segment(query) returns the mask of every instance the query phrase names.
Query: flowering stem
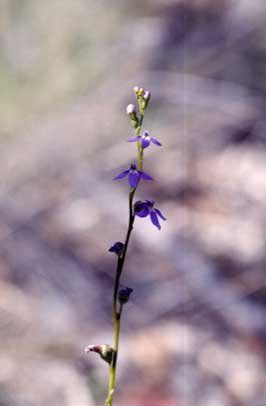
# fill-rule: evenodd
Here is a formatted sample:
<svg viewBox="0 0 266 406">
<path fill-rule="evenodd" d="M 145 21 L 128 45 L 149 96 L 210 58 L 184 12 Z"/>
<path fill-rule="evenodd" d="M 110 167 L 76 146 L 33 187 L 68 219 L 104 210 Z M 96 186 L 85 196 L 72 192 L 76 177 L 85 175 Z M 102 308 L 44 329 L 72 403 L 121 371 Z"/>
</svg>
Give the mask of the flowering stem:
<svg viewBox="0 0 266 406">
<path fill-rule="evenodd" d="M 154 206 L 155 202 L 150 200 L 141 201 L 139 200 L 134 202 L 134 197 L 139 183 L 141 179 L 147 181 L 154 180 L 151 176 L 143 171 L 144 154 L 144 150 L 152 143 L 158 146 L 163 146 L 157 139 L 149 135 L 149 130 L 140 135 L 144 118 L 144 115 L 150 99 L 150 91 L 135 86 L 134 89 L 139 105 L 138 112 L 135 104 L 128 104 L 126 111 L 135 130 L 135 136 L 129 138 L 128 142 L 137 142 L 138 159 L 138 163 L 132 163 L 128 169 L 120 173 L 113 179 L 118 180 L 128 177 L 128 181 L 130 188 L 128 198 L 128 204 L 129 214 L 127 231 L 124 242 L 118 241 L 110 247 L 109 251 L 114 252 L 117 256 L 117 262 L 113 293 L 112 310 L 114 329 L 114 342 L 112 347 L 108 344 L 98 345 L 90 345 L 86 347 L 85 352 L 87 353 L 91 351 L 97 352 L 103 360 L 109 364 L 109 378 L 108 395 L 105 401 L 105 406 L 112 406 L 116 382 L 116 370 L 119 346 L 121 321 L 123 307 L 128 301 L 133 289 L 128 287 L 124 288 L 120 286 L 120 281 L 124 266 L 130 239 L 135 219 L 135 216 L 141 217 L 145 217 L 149 216 L 152 224 L 160 230 L 161 227 L 159 219 L 166 220 L 166 219 L 159 209 Z"/>
<path fill-rule="evenodd" d="M 120 280 L 121 275 L 126 255 L 128 245 L 131 233 L 133 229 L 133 225 L 135 217 L 133 213 L 133 200 L 134 194 L 136 189 L 131 189 L 129 195 L 129 223 L 126 237 L 122 254 L 118 258 L 116 274 L 114 291 L 113 298 L 113 309 L 114 331 L 114 351 L 112 361 L 110 365 L 109 372 L 109 391 L 108 396 L 106 400 L 106 406 L 112 406 L 113 395 L 115 386 L 116 366 L 118 353 L 119 343 L 120 327 L 120 323 L 122 311 L 122 305 L 120 305 L 120 309 L 117 311 L 117 298 Z"/>
<path fill-rule="evenodd" d="M 139 170 L 142 170 L 143 168 L 143 149 L 140 142 L 138 141 L 137 145 L 138 149 L 138 158 Z M 139 126 L 137 128 L 135 132 L 136 135 L 139 135 L 140 133 L 140 132 L 144 117 L 144 113 L 141 113 L 140 116 L 139 122 Z"/>
<path fill-rule="evenodd" d="M 113 310 L 114 332 L 114 344 L 113 348 L 114 350 L 112 360 L 109 369 L 109 383 L 108 396 L 105 402 L 106 406 L 112 406 L 113 397 L 114 393 L 116 376 L 116 368 L 118 353 L 119 346 L 120 328 L 120 324 L 122 312 L 122 306 L 121 304 L 119 310 L 117 310 L 117 300 L 120 278 L 122 273 L 130 237 L 132 231 L 135 218 L 133 207 L 133 200 L 136 188 L 131 188 L 129 194 L 129 219 L 128 228 L 124 245 L 122 253 L 118 257 L 116 273 L 114 290 L 113 297 Z M 143 149 L 140 142 L 138 142 L 138 165 L 140 171 L 143 167 Z M 135 131 L 136 135 L 139 135 L 144 117 L 144 113 L 140 113 L 139 125 Z"/>
</svg>

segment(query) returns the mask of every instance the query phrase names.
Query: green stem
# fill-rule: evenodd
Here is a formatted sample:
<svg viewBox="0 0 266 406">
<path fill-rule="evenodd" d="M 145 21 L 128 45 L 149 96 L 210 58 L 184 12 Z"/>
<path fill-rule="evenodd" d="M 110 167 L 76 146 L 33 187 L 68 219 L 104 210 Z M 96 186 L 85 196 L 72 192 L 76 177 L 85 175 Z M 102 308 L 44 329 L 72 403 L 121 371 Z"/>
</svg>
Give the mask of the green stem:
<svg viewBox="0 0 266 406">
<path fill-rule="evenodd" d="M 120 306 L 120 311 L 116 315 L 116 317 L 114 321 L 114 352 L 112 361 L 109 368 L 109 383 L 108 396 L 106 400 L 106 406 L 112 406 L 112 403 L 115 385 L 116 371 L 116 364 L 119 345 L 120 325 L 120 321 L 122 310 L 122 306 Z"/>
<path fill-rule="evenodd" d="M 109 379 L 108 396 L 105 402 L 105 406 L 112 406 L 114 392 L 115 388 L 116 376 L 116 368 L 118 353 L 119 346 L 120 328 L 120 323 L 122 312 L 122 306 L 121 304 L 119 310 L 117 310 L 117 302 L 118 292 L 120 281 L 121 276 L 124 264 L 130 237 L 132 231 L 135 218 L 133 208 L 133 200 L 136 189 L 130 189 L 129 196 L 129 219 L 128 228 L 125 241 L 123 250 L 121 254 L 118 258 L 117 265 L 115 283 L 113 297 L 113 306 L 114 336 L 114 345 L 113 347 L 114 351 L 112 360 L 109 369 Z M 139 141 L 138 144 L 138 167 L 141 171 L 143 167 L 143 149 Z M 142 124 L 144 116 L 144 113 L 141 113 L 140 116 L 139 125 L 135 131 L 136 136 L 140 134 Z"/>
<path fill-rule="evenodd" d="M 143 149 L 140 142 L 138 141 L 137 145 L 138 149 L 138 165 L 140 170 L 144 169 L 143 168 Z M 142 113 L 140 114 L 139 125 L 135 131 L 135 134 L 138 135 L 140 134 L 141 129 L 144 117 L 144 113 Z"/>
</svg>

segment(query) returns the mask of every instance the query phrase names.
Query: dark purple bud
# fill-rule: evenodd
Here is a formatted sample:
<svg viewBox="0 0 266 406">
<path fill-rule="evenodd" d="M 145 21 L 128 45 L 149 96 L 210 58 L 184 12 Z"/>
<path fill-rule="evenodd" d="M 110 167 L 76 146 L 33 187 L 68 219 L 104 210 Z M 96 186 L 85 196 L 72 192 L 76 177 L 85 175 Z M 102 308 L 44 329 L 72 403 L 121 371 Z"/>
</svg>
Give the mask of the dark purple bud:
<svg viewBox="0 0 266 406">
<path fill-rule="evenodd" d="M 114 244 L 114 245 L 110 247 L 108 251 L 111 252 L 113 252 L 119 256 L 122 252 L 124 247 L 124 244 L 121 242 L 119 241 Z"/>
<path fill-rule="evenodd" d="M 118 298 L 120 303 L 120 304 L 124 305 L 123 304 L 127 303 L 131 294 L 133 290 L 133 289 L 126 287 L 127 288 L 123 288 L 119 290 Z"/>
</svg>

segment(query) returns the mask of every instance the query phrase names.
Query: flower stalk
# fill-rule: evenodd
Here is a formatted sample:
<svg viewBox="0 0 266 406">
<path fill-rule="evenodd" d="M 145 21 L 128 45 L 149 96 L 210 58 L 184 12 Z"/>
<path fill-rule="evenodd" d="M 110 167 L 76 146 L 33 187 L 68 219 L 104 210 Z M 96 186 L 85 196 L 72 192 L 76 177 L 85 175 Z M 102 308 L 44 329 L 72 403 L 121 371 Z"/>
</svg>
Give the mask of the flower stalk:
<svg viewBox="0 0 266 406">
<path fill-rule="evenodd" d="M 118 294 L 120 279 L 122 273 L 127 251 L 128 246 L 135 218 L 133 207 L 133 200 L 136 189 L 131 187 L 129 194 L 129 217 L 128 228 L 124 245 L 121 255 L 122 256 L 118 256 L 116 274 L 113 297 L 113 311 L 114 333 L 114 349 L 113 358 L 109 368 L 109 379 L 108 396 L 106 400 L 106 406 L 112 406 L 113 397 L 115 388 L 116 370 L 117 359 L 118 355 L 120 332 L 120 324 L 123 306 L 123 304 L 120 304 L 119 310 L 117 310 Z M 142 171 L 143 163 L 143 154 L 141 145 L 138 145 L 138 168 Z M 142 127 L 138 127 L 135 132 L 140 132 L 141 128 Z M 141 122 L 141 125 L 143 120 L 143 116 Z"/>
<path fill-rule="evenodd" d="M 120 329 L 123 307 L 128 301 L 133 290 L 129 287 L 120 289 L 120 280 L 124 267 L 126 256 L 135 219 L 137 217 L 141 218 L 149 216 L 153 225 L 160 229 L 159 219 L 167 220 L 158 209 L 154 207 L 155 202 L 150 200 L 140 201 L 134 202 L 134 196 L 140 181 L 153 181 L 152 177 L 143 171 L 144 153 L 144 149 L 148 148 L 151 143 L 161 147 L 161 143 L 157 139 L 149 136 L 149 131 L 145 131 L 142 136 L 140 134 L 143 123 L 145 111 L 148 106 L 150 98 L 150 91 L 135 86 L 134 90 L 137 100 L 138 108 L 133 104 L 128 105 L 126 110 L 135 133 L 135 136 L 130 138 L 128 141 L 137 143 L 138 159 L 137 165 L 133 163 L 130 165 L 129 169 L 125 170 L 116 176 L 113 180 L 120 180 L 127 177 L 130 187 L 128 197 L 128 206 L 129 210 L 128 225 L 127 231 L 124 242 L 118 241 L 111 246 L 109 251 L 117 255 L 117 261 L 113 295 L 112 311 L 114 330 L 114 343 L 112 348 L 109 344 L 99 345 L 90 345 L 86 348 L 86 352 L 94 351 L 98 353 L 104 361 L 108 362 L 109 366 L 109 376 L 108 395 L 105 402 L 105 406 L 112 406 L 116 382 L 116 373 L 120 335 Z"/>
</svg>

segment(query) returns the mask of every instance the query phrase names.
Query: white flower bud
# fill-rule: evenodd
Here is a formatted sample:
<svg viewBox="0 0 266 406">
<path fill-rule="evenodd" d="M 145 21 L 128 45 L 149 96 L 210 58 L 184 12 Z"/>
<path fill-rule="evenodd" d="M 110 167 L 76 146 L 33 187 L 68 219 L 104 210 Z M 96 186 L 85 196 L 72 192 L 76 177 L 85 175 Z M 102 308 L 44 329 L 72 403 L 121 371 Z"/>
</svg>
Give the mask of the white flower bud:
<svg viewBox="0 0 266 406">
<path fill-rule="evenodd" d="M 128 115 L 136 115 L 136 110 L 137 112 L 136 106 L 132 104 L 130 104 L 128 105 L 126 110 Z"/>
<path fill-rule="evenodd" d="M 151 98 L 149 97 L 151 96 L 150 91 L 146 90 L 144 93 L 143 98 L 146 102 L 147 101 Z"/>
</svg>

